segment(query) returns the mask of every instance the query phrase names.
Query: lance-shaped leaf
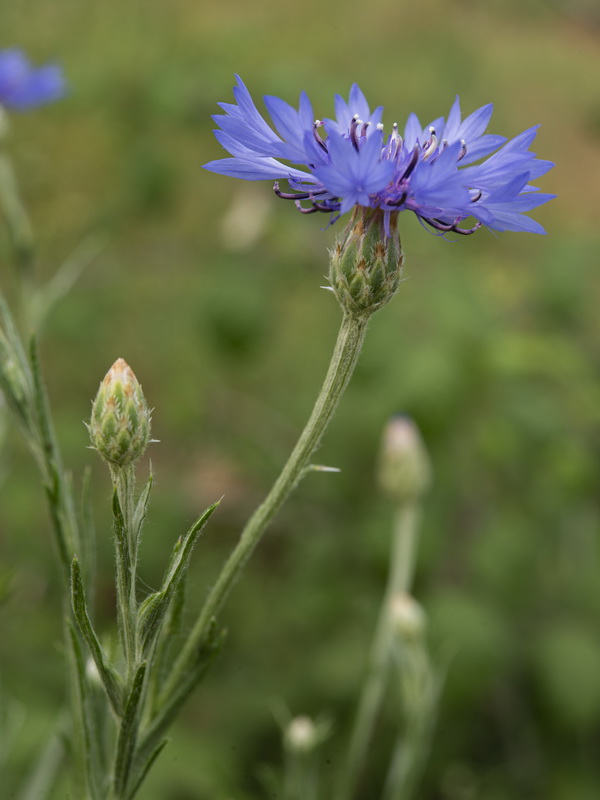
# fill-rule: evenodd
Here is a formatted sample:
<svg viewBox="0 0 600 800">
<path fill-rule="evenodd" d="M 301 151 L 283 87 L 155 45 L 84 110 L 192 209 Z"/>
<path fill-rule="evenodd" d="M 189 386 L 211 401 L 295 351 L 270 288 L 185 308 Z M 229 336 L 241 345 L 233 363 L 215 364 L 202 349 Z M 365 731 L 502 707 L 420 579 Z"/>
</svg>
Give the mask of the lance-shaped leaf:
<svg viewBox="0 0 600 800">
<path fill-rule="evenodd" d="M 156 714 L 142 732 L 141 740 L 138 749 L 138 753 L 141 760 L 147 758 L 165 734 L 177 716 L 187 699 L 201 680 L 208 668 L 223 646 L 226 634 L 224 630 L 218 630 L 216 621 L 213 617 L 206 634 L 197 651 L 195 660 L 178 685 L 176 690 L 161 703 Z"/>
<path fill-rule="evenodd" d="M 167 744 L 169 739 L 163 739 L 152 752 L 145 762 L 140 766 L 138 766 L 135 781 L 127 796 L 127 800 L 133 800 L 133 799 L 139 790 L 149 771 L 159 755 Z"/>
<path fill-rule="evenodd" d="M 72 683 L 73 722 L 74 726 L 73 739 L 75 752 L 81 774 L 77 778 L 85 785 L 79 787 L 83 795 L 85 786 L 91 794 L 92 800 L 100 800 L 103 794 L 101 787 L 105 778 L 100 771 L 96 755 L 94 721 L 90 714 L 89 697 L 85 668 L 85 661 L 77 632 L 72 622 L 67 620 L 71 674 L 73 678 Z"/>
<path fill-rule="evenodd" d="M 146 662 L 142 662 L 137 669 L 132 681 L 131 688 L 124 711 L 118 738 L 115 760 L 114 781 L 115 796 L 119 798 L 126 796 L 126 792 L 134 753 L 136 745 L 141 709 L 140 701 L 142 697 L 146 667 Z"/>
<path fill-rule="evenodd" d="M 141 605 L 138 613 L 140 644 L 143 656 L 149 652 L 159 633 L 169 606 L 182 579 L 188 566 L 191 553 L 196 542 L 206 523 L 219 504 L 220 500 L 208 508 L 192 526 L 184 538 L 176 542 L 163 582 L 161 590 L 147 597 Z"/>
<path fill-rule="evenodd" d="M 132 525 L 133 529 L 133 535 L 134 541 L 139 541 L 142 529 L 147 513 L 150 495 L 153 484 L 153 475 L 151 471 L 146 484 L 139 498 L 134 512 Z"/>
<path fill-rule="evenodd" d="M 77 557 L 73 558 L 71 570 L 71 600 L 76 621 L 88 646 L 107 694 L 108 698 L 115 713 L 120 716 L 123 710 L 122 705 L 122 691 L 119 675 L 109 662 L 106 657 L 99 641 L 95 633 L 88 614 L 80 566 Z"/>
</svg>

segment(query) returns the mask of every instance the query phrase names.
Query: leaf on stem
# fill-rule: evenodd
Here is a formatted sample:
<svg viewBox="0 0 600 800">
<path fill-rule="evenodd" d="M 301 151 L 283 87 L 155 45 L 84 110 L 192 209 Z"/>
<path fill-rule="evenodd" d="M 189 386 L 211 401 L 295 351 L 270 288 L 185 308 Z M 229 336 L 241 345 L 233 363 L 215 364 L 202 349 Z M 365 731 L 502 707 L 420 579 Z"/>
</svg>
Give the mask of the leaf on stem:
<svg viewBox="0 0 600 800">
<path fill-rule="evenodd" d="M 96 555 L 96 535 L 91 496 L 91 470 L 88 464 L 84 470 L 81 491 L 81 510 L 80 514 L 81 526 L 81 542 L 84 577 L 88 592 L 88 600 L 90 607 L 94 607 L 93 599 L 95 595 L 94 582 Z"/>
<path fill-rule="evenodd" d="M 104 241 L 94 236 L 83 241 L 67 258 L 50 279 L 47 284 L 35 292 L 31 300 L 31 315 L 34 329 L 39 331 L 48 316 L 55 306 L 71 289 L 86 268 L 97 256 L 104 247 Z"/>
<path fill-rule="evenodd" d="M 123 713 L 121 684 L 119 675 L 109 662 L 106 657 L 99 641 L 95 633 L 88 614 L 83 583 L 78 559 L 74 556 L 71 568 L 71 600 L 76 621 L 88 646 L 97 668 L 108 698 L 115 713 L 119 716 Z"/>
<path fill-rule="evenodd" d="M 141 758 L 145 758 L 149 754 L 164 735 L 174 720 L 187 699 L 200 681 L 208 668 L 223 646 L 227 633 L 223 630 L 218 630 L 216 621 L 213 617 L 206 635 L 198 649 L 195 662 L 185 674 L 174 692 L 162 701 L 155 716 L 143 731 L 143 736 L 138 751 Z"/>
<path fill-rule="evenodd" d="M 135 541 L 139 541 L 142 529 L 147 513 L 150 495 L 153 484 L 153 474 L 150 472 L 146 485 L 140 495 L 134 512 L 132 526 L 133 530 L 132 532 Z"/>
<path fill-rule="evenodd" d="M 137 740 L 140 712 L 140 702 L 142 695 L 147 664 L 143 661 L 139 666 L 133 678 L 130 692 L 125 707 L 119 733 L 115 760 L 114 783 L 115 795 L 120 798 L 126 794 L 130 771 Z"/>
<path fill-rule="evenodd" d="M 113 524 L 115 535 L 117 542 L 117 557 L 120 561 L 120 568 L 125 584 L 125 588 L 124 596 L 128 596 L 131 580 L 131 573 L 132 567 L 127 528 L 116 485 L 114 487 L 112 507 L 113 513 Z"/>
<path fill-rule="evenodd" d="M 140 606 L 138 614 L 140 643 L 142 653 L 145 657 L 152 647 L 160 631 L 170 604 L 186 571 L 193 548 L 207 521 L 219 505 L 220 501 L 210 506 L 198 519 L 192 526 L 184 538 L 177 541 L 174 547 L 171 557 L 163 582 L 161 590 L 147 597 Z"/>
<path fill-rule="evenodd" d="M 3 392 L 7 403 L 21 429 L 28 444 L 32 448 L 37 458 L 39 446 L 35 421 L 35 412 L 33 400 L 33 380 L 27 359 L 14 321 L 2 292 L 0 290 L 0 388 Z"/>
<path fill-rule="evenodd" d="M 89 713 L 88 690 L 85 668 L 85 662 L 78 634 L 72 622 L 67 620 L 69 636 L 68 641 L 70 645 L 70 664 L 72 673 L 75 678 L 72 682 L 73 694 L 74 721 L 73 740 L 82 773 L 80 780 L 86 785 L 80 787 L 83 793 L 86 789 L 91 792 L 91 800 L 101 800 L 101 794 L 99 788 L 103 781 L 101 773 L 97 766 L 96 749 L 94 742 L 94 721 Z"/>
<path fill-rule="evenodd" d="M 166 738 L 159 743 L 139 770 L 135 783 L 127 796 L 127 800 L 133 800 L 141 786 L 153 764 L 168 742 Z"/>
</svg>

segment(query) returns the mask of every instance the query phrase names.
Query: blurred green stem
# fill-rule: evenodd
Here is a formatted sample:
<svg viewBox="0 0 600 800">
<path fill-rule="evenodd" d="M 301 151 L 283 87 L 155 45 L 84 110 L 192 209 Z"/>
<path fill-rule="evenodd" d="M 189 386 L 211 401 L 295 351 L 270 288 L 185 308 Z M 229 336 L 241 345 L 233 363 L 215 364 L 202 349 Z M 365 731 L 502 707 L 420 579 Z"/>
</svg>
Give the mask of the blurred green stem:
<svg viewBox="0 0 600 800">
<path fill-rule="evenodd" d="M 28 777 L 26 784 L 18 796 L 18 800 L 46 800 L 51 794 L 55 786 L 58 774 L 61 768 L 66 755 L 65 740 L 65 733 L 62 719 L 56 730 L 49 740 L 39 760 Z"/>
<path fill-rule="evenodd" d="M 178 687 L 193 663 L 195 654 L 201 646 L 213 617 L 218 613 L 246 562 L 262 537 L 269 523 L 309 468 L 309 460 L 315 451 L 353 372 L 363 345 L 369 318 L 368 314 L 354 315 L 344 314 L 337 341 L 326 377 L 310 417 L 287 462 L 264 502 L 258 507 L 245 526 L 238 543 L 225 565 L 210 593 L 190 635 L 170 674 L 160 699 L 160 703 L 166 703 L 175 694 Z"/>
<path fill-rule="evenodd" d="M 382 699 L 385 691 L 393 644 L 393 634 L 390 617 L 390 602 L 395 595 L 409 592 L 413 579 L 420 514 L 420 506 L 415 501 L 398 506 L 395 517 L 391 561 L 387 585 L 368 662 L 366 679 L 363 685 L 350 742 L 346 763 L 341 775 L 337 800 L 350 800 L 354 795 L 370 742 Z"/>
<path fill-rule="evenodd" d="M 34 288 L 34 239 L 29 217 L 21 199 L 15 174 L 9 156 L 0 151 L 0 206 L 8 228 L 13 254 L 13 258 L 20 284 L 22 306 L 25 317 L 24 322 L 27 330 L 30 330 L 29 309 L 29 304 Z"/>
</svg>

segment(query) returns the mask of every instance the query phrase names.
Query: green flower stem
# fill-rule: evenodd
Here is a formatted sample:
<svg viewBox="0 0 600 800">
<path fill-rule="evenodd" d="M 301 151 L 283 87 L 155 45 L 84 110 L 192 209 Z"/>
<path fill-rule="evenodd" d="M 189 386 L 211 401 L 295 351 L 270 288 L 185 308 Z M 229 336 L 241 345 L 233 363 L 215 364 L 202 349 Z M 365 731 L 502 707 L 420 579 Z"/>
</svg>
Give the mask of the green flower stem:
<svg viewBox="0 0 600 800">
<path fill-rule="evenodd" d="M 112 477 L 119 505 L 115 510 L 116 554 L 117 578 L 117 607 L 127 670 L 127 684 L 131 683 L 137 664 L 137 612 L 136 583 L 138 552 L 137 532 L 134 528 L 135 490 L 135 476 L 133 464 L 123 467 L 110 467 Z"/>
<path fill-rule="evenodd" d="M 354 315 L 344 314 L 335 348 L 325 380 L 310 417 L 287 462 L 265 500 L 256 510 L 247 523 L 236 547 L 230 556 L 211 591 L 189 637 L 173 667 L 159 700 L 159 704 L 167 703 L 174 694 L 187 672 L 193 667 L 195 655 L 205 638 L 211 621 L 221 608 L 242 569 L 263 535 L 269 523 L 304 475 L 309 465 L 309 460 L 317 447 L 325 430 L 350 379 L 362 348 L 370 314 Z"/>
<path fill-rule="evenodd" d="M 9 233 L 14 262 L 21 286 L 21 297 L 25 314 L 29 314 L 29 304 L 34 288 L 34 240 L 31 224 L 26 210 L 21 199 L 16 178 L 10 158 L 6 153 L 0 151 L 0 209 L 5 220 Z M 25 319 L 26 324 L 29 325 L 29 320 Z"/>
<path fill-rule="evenodd" d="M 413 706 L 412 713 L 407 714 L 405 728 L 398 737 L 394 749 L 382 796 L 383 800 L 410 800 L 415 797 L 417 787 L 425 768 L 431 745 L 436 719 L 437 709 L 444 681 L 443 673 L 433 669 L 424 642 L 418 641 L 403 647 L 401 656 L 402 660 L 401 669 L 410 673 L 408 684 L 404 688 L 404 706 L 408 705 L 408 692 Z"/>
<path fill-rule="evenodd" d="M 36 340 L 32 337 L 30 351 L 30 360 L 33 388 L 34 417 L 36 421 L 36 428 L 32 449 L 38 458 L 44 482 L 58 553 L 65 579 L 65 596 L 68 602 L 70 594 L 70 565 L 74 554 L 80 552 L 80 538 L 71 482 L 63 468 L 61 456 L 53 425 L 47 394 L 41 371 Z"/>
<path fill-rule="evenodd" d="M 360 698 L 349 747 L 346 764 L 341 776 L 337 800 L 349 800 L 353 797 L 369 746 L 375 723 L 385 691 L 393 644 L 393 633 L 389 612 L 391 599 L 397 594 L 409 592 L 413 580 L 420 513 L 420 506 L 413 502 L 398 506 L 395 519 L 390 569 L 383 603 L 381 608 L 367 668 L 367 674 Z"/>
</svg>

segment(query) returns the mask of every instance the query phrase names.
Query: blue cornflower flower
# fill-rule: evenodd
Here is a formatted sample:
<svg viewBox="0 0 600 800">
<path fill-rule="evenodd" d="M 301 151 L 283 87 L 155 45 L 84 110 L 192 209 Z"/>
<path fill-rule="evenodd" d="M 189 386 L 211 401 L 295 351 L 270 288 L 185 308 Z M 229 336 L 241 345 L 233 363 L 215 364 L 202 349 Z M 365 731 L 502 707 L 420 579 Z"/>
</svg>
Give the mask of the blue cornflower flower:
<svg viewBox="0 0 600 800">
<path fill-rule="evenodd" d="M 61 68 L 55 65 L 47 65 L 37 68 L 33 68 L 22 51 L 13 48 L 0 51 L 0 105 L 13 110 L 22 111 L 46 103 L 51 102 L 63 96 L 65 92 L 65 83 Z"/>
<path fill-rule="evenodd" d="M 357 84 L 351 87 L 348 102 L 338 95 L 335 99 L 336 119 L 315 120 L 310 102 L 304 91 L 300 96 L 298 110 L 278 97 L 264 97 L 275 131 L 259 112 L 240 77 L 233 93 L 238 104 L 219 103 L 225 113 L 213 117 L 221 129 L 214 131 L 219 143 L 233 156 L 204 164 L 207 170 L 247 180 L 273 179 L 277 196 L 293 200 L 302 213 L 331 212 L 334 221 L 355 206 L 381 210 L 387 236 L 398 212 L 408 210 L 437 231 L 471 234 L 482 225 L 495 229 L 546 233 L 540 224 L 523 214 L 555 197 L 541 193 L 529 183 L 552 168 L 553 162 L 538 159 L 528 150 L 536 134 L 537 126 L 512 139 L 485 133 L 492 113 L 492 103 L 484 106 L 463 119 L 458 96 L 446 120 L 442 116 L 423 128 L 415 113 L 409 116 L 402 136 L 395 122 L 388 136 L 384 131 L 381 106 L 372 111 Z M 282 192 L 277 181 L 286 179 L 293 192 Z M 285 165 L 279 159 L 305 166 L 308 171 Z M 476 220 L 470 228 L 460 227 L 467 218 Z"/>
</svg>

